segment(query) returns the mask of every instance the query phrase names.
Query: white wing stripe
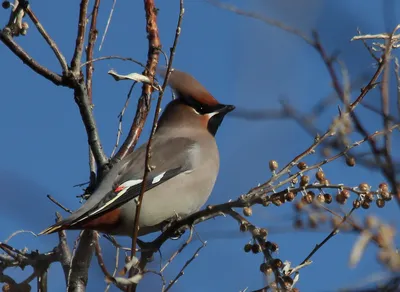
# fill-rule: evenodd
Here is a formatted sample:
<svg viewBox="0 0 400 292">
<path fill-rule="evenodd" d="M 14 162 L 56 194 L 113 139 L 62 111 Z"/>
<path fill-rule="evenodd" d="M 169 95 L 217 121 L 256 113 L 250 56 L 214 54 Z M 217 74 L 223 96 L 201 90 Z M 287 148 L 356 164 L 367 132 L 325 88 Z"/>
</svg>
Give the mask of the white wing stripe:
<svg viewBox="0 0 400 292">
<path fill-rule="evenodd" d="M 111 204 L 124 194 L 125 194 L 127 190 L 131 187 L 136 185 L 142 182 L 142 179 L 137 179 L 139 180 L 130 180 L 125 182 L 118 187 L 124 187 L 124 189 L 117 193 L 117 195 L 109 201 L 105 203 L 102 207 L 89 214 L 88 216 L 90 216 L 94 215 L 98 213 Z"/>
<path fill-rule="evenodd" d="M 164 172 L 154 177 L 152 181 L 152 184 L 156 184 L 157 183 L 162 179 L 166 172 Z"/>
</svg>

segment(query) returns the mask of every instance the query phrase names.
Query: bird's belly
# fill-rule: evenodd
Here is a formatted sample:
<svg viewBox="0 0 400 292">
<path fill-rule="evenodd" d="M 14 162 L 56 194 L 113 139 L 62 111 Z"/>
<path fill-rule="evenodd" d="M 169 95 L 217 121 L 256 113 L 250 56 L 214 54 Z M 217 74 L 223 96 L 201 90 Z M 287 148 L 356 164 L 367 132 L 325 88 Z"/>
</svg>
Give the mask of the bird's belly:
<svg viewBox="0 0 400 292">
<path fill-rule="evenodd" d="M 142 206 L 140 214 L 139 225 L 140 229 L 138 234 L 142 235 L 160 230 L 157 225 L 168 219 L 179 217 L 183 218 L 199 210 L 206 202 L 213 188 L 215 181 L 203 180 L 197 177 L 196 181 L 190 182 L 184 177 L 178 180 L 182 183 L 171 180 L 163 183 L 161 188 L 154 188 L 144 194 Z M 121 207 L 121 214 L 124 224 L 122 234 L 131 235 L 133 230 L 134 219 L 136 211 L 136 202 L 132 200 Z M 195 175 L 189 177 L 196 177 Z"/>
</svg>

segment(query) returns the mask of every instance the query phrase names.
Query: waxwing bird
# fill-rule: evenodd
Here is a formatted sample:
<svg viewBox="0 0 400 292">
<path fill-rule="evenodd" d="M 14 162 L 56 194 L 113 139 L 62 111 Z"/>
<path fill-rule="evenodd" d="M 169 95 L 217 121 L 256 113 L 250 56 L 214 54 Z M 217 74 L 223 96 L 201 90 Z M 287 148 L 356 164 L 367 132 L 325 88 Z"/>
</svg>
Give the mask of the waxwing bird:
<svg viewBox="0 0 400 292">
<path fill-rule="evenodd" d="M 225 115 L 234 109 L 234 106 L 219 103 L 198 81 L 188 74 L 175 70 L 170 74 L 169 83 L 178 97 L 169 103 L 160 117 L 157 130 L 153 137 L 150 163 L 152 168 L 147 177 L 145 193 L 143 199 L 139 221 L 139 236 L 158 231 L 170 220 L 177 217 L 183 218 L 199 210 L 206 202 L 214 186 L 219 169 L 219 154 L 215 139 L 215 135 Z M 115 235 L 123 235 L 132 236 L 137 202 L 141 189 L 145 166 L 146 148 L 146 143 L 117 163 L 113 167 L 105 176 L 88 200 L 76 211 L 64 220 L 51 226 L 39 234 L 47 234 L 66 229 L 89 229 Z"/>
</svg>

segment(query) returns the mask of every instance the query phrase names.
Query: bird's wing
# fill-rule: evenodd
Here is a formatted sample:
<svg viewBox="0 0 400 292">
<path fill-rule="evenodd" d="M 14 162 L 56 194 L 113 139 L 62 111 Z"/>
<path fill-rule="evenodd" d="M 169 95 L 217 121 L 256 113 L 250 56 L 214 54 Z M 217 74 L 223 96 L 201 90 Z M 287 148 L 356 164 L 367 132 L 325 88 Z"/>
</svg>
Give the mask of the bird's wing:
<svg viewBox="0 0 400 292">
<path fill-rule="evenodd" d="M 93 219 L 101 216 L 117 208 L 140 195 L 142 186 L 145 166 L 146 150 L 147 143 L 139 148 L 115 166 L 118 170 L 116 174 L 113 168 L 104 178 L 92 196 L 96 195 L 96 191 L 106 194 L 98 203 L 76 216 L 72 213 L 71 217 L 50 227 L 40 234 L 46 234 L 54 232 L 66 225 L 70 227 L 78 226 Z M 150 170 L 148 173 L 145 184 L 145 192 L 158 186 L 181 173 L 190 172 L 193 166 L 192 152 L 196 150 L 196 143 L 193 139 L 179 137 L 172 139 L 155 139 L 151 145 Z M 108 175 L 114 175 L 114 180 L 110 184 L 110 178 Z"/>
</svg>

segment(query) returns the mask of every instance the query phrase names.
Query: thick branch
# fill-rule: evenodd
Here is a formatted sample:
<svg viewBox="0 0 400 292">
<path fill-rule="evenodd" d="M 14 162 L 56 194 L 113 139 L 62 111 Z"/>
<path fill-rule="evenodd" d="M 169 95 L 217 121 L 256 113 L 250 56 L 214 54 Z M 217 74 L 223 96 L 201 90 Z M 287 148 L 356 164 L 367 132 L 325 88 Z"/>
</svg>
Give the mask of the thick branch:
<svg viewBox="0 0 400 292">
<path fill-rule="evenodd" d="M 139 138 L 150 109 L 150 98 L 153 91 L 152 85 L 147 84 L 143 84 L 141 96 L 139 100 L 135 117 L 130 129 L 128 135 L 123 144 L 112 161 L 116 162 L 122 159 L 133 150 Z M 159 56 L 161 44 L 159 37 L 157 22 L 157 16 L 156 12 L 157 10 L 155 6 L 154 0 L 144 0 L 146 16 L 146 27 L 149 43 L 147 64 L 143 75 L 147 77 L 152 81 L 154 80 L 154 76 L 155 74 Z"/>
<path fill-rule="evenodd" d="M 68 292 L 82 292 L 86 291 L 86 287 L 88 280 L 88 271 L 90 263 L 92 258 L 94 246 L 93 237 L 94 235 L 92 231 L 84 231 L 80 239 L 79 245 L 72 260 L 71 271 L 69 278 L 68 285 Z"/>
<path fill-rule="evenodd" d="M 85 33 L 86 23 L 86 19 L 87 11 L 89 0 L 82 0 L 80 6 L 79 20 L 78 27 L 78 32 L 76 40 L 76 44 L 73 57 L 71 63 L 71 70 L 72 70 L 74 74 L 78 74 L 80 70 L 80 66 L 82 55 L 84 43 Z"/>
<path fill-rule="evenodd" d="M 86 88 L 82 83 L 77 84 L 74 93 L 75 100 L 79 108 L 82 119 L 85 126 L 88 138 L 88 142 L 90 146 L 96 161 L 101 170 L 108 162 L 108 159 L 103 150 L 100 140 L 98 131 L 94 117 L 91 108 L 91 106 Z"/>
</svg>

